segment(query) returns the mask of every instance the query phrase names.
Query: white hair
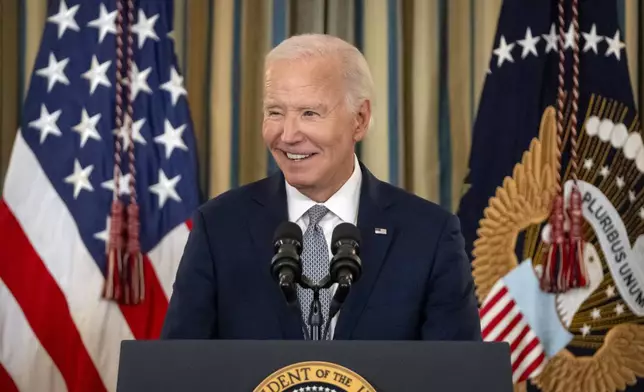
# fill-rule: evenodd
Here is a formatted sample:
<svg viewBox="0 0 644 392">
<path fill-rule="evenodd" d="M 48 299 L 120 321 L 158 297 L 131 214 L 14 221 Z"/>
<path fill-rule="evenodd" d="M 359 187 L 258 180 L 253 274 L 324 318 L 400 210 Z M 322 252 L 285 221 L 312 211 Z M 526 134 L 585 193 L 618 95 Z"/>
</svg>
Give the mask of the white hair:
<svg viewBox="0 0 644 392">
<path fill-rule="evenodd" d="M 349 109 L 356 113 L 365 100 L 370 100 L 373 113 L 374 99 L 374 85 L 370 69 L 364 56 L 356 47 L 338 37 L 322 34 L 302 34 L 289 37 L 271 50 L 265 57 L 265 70 L 269 67 L 272 62 L 279 60 L 297 60 L 309 58 L 327 58 L 331 56 L 337 56 L 342 65 L 342 75 L 345 81 L 346 93 L 346 102 Z M 373 121 L 373 114 L 369 121 L 370 128 Z"/>
</svg>

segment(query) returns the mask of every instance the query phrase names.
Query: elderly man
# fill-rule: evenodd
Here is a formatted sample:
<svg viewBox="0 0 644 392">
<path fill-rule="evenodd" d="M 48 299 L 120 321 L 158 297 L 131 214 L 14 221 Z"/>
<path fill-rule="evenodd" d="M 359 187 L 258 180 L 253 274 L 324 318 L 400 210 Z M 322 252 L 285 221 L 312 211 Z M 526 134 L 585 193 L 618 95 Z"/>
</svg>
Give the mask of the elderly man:
<svg viewBox="0 0 644 392">
<path fill-rule="evenodd" d="M 281 171 L 270 177 L 224 193 L 199 208 L 178 270 L 163 332 L 162 338 L 219 339 L 303 339 L 307 336 L 300 313 L 308 314 L 308 303 L 299 300 L 303 312 L 290 309 L 268 269 L 273 253 L 272 238 L 277 227 L 284 221 L 296 222 L 302 229 L 304 246 L 302 261 L 304 271 L 329 272 L 329 241 L 334 227 L 343 221 L 357 225 L 361 234 L 362 276 L 353 286 L 327 337 L 333 339 L 407 340 L 481 340 L 481 331 L 471 272 L 457 218 L 436 205 L 376 179 L 354 155 L 355 144 L 364 138 L 370 126 L 374 88 L 368 65 L 357 48 L 337 38 L 323 35 L 302 35 L 288 38 L 267 55 L 265 69 L 263 138 Z M 322 309 L 329 309 L 329 294 L 322 296 Z"/>
</svg>

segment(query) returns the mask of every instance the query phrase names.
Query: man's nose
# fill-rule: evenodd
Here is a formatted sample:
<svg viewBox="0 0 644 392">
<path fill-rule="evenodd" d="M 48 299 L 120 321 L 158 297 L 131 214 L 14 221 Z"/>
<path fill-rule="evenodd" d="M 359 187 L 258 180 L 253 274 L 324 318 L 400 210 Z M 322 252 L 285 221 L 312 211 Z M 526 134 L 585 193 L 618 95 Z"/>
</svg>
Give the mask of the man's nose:
<svg viewBox="0 0 644 392">
<path fill-rule="evenodd" d="M 285 143 L 293 144 L 299 142 L 303 140 L 303 136 L 299 128 L 299 125 L 296 116 L 287 115 L 284 122 L 284 126 L 281 137 L 281 141 Z"/>
</svg>

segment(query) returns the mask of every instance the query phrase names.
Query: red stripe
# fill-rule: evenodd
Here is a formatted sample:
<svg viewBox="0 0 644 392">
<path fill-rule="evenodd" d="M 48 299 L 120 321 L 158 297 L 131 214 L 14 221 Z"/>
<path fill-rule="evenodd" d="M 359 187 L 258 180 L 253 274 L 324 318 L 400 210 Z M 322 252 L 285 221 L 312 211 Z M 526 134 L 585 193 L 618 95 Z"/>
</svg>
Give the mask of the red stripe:
<svg viewBox="0 0 644 392">
<path fill-rule="evenodd" d="M 517 313 L 508 326 L 506 326 L 499 336 L 495 339 L 498 341 L 503 341 L 507 335 L 511 332 L 522 319 L 522 317 L 521 313 Z"/>
<path fill-rule="evenodd" d="M 79 333 L 72 319 L 65 296 L 29 242 L 17 221 L 3 200 L 0 200 L 0 230 L 3 234 L 0 238 L 0 260 L 6 260 L 0 263 L 0 276 L 19 304 L 33 331 L 60 371 L 69 391 L 106 391 L 95 367 L 83 344 Z"/>
<path fill-rule="evenodd" d="M 499 302 L 501 298 L 507 294 L 508 292 L 507 288 L 505 286 L 495 294 L 489 301 L 484 304 L 480 311 L 480 315 L 481 317 L 485 316 L 485 314 L 489 312 L 491 308 Z"/>
<path fill-rule="evenodd" d="M 521 382 L 527 380 L 530 376 L 541 364 L 545 359 L 545 354 L 546 353 L 542 352 L 541 353 L 526 369 L 521 375 L 518 380 L 517 382 Z"/>
<path fill-rule="evenodd" d="M 19 391 L 13 380 L 10 375 L 2 365 L 1 363 L 0 366 L 0 391 L 7 392 L 19 392 Z"/>
<path fill-rule="evenodd" d="M 482 334 L 484 338 L 500 323 L 503 318 L 505 318 L 510 311 L 515 305 L 514 301 L 511 301 L 507 303 L 503 309 L 496 315 L 494 317 L 486 326 L 483 331 Z"/>
<path fill-rule="evenodd" d="M 511 342 L 510 347 L 510 351 L 513 352 L 515 351 L 524 338 L 528 333 L 529 331 L 529 327 L 525 326 L 519 335 Z"/>
<path fill-rule="evenodd" d="M 538 338 L 535 337 L 535 338 L 531 340 L 529 344 L 525 347 L 517 357 L 513 364 L 512 365 L 512 372 L 514 373 L 529 353 L 536 348 L 539 342 Z"/>
<path fill-rule="evenodd" d="M 160 335 L 168 305 L 168 299 L 167 299 L 149 259 L 146 254 L 144 258 L 145 290 L 145 299 L 143 303 L 134 306 L 122 305 L 120 307 L 125 319 L 129 325 L 135 339 L 141 339 L 145 340 L 152 339 L 157 339 Z"/>
<path fill-rule="evenodd" d="M 191 231 L 193 226 L 193 223 L 191 219 L 188 219 L 185 223 L 189 231 Z"/>
</svg>

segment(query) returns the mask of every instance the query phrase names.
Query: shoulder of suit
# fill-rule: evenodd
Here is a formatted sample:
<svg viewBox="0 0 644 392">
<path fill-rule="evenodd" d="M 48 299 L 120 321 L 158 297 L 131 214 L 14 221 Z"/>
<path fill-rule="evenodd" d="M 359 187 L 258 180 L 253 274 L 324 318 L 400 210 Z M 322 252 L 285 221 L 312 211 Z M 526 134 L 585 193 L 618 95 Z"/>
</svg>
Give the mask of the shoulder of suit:
<svg viewBox="0 0 644 392">
<path fill-rule="evenodd" d="M 237 187 L 226 191 L 203 203 L 198 209 L 206 217 L 211 215 L 234 214 L 246 210 L 251 200 L 253 194 L 258 188 L 263 187 L 265 188 L 266 184 L 269 180 L 269 178 L 265 178 L 260 180 Z"/>
<path fill-rule="evenodd" d="M 455 217 L 453 213 L 436 203 L 419 196 L 401 188 L 385 182 L 381 182 L 381 189 L 388 194 L 388 198 L 393 202 L 391 207 L 395 209 L 396 215 L 403 215 L 406 220 L 410 219 L 415 220 L 426 220 L 431 219 L 432 223 L 441 222 L 445 222 L 448 218 Z"/>
</svg>

